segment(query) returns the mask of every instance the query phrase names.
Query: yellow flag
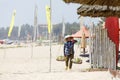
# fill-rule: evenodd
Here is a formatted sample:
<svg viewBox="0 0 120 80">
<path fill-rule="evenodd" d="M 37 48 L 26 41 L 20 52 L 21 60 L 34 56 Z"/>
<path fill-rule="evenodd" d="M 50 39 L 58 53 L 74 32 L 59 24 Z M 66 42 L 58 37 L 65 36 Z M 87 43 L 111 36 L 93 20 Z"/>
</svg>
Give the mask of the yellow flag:
<svg viewBox="0 0 120 80">
<path fill-rule="evenodd" d="M 51 23 L 50 16 L 51 18 L 50 13 L 50 7 L 48 6 L 46 6 L 46 14 L 48 26 L 48 33 L 51 33 Z"/>
<path fill-rule="evenodd" d="M 16 14 L 16 10 L 14 10 L 12 15 L 12 19 L 10 25 L 9 32 L 8 33 L 8 37 L 12 36 L 11 35 L 12 30 L 14 25 L 15 16 Z"/>
</svg>

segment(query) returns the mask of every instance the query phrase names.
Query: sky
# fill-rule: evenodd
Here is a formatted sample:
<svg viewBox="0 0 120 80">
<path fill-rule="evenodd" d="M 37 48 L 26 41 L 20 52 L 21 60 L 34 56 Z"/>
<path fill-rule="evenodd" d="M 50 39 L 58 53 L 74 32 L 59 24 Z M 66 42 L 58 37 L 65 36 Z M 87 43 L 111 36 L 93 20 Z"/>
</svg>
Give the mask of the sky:
<svg viewBox="0 0 120 80">
<path fill-rule="evenodd" d="M 0 27 L 8 27 L 10 24 L 12 16 L 13 10 L 16 9 L 15 23 L 14 24 L 15 26 L 19 26 L 23 24 L 28 24 L 33 25 L 34 23 L 34 15 L 35 5 L 37 5 L 38 9 L 38 24 L 47 24 L 46 15 L 45 6 L 48 5 L 50 6 L 50 0 L 0 0 Z M 52 23 L 55 24 L 60 23 L 62 22 L 62 18 L 64 17 L 64 21 L 67 22 L 71 23 L 76 22 L 80 22 L 80 19 L 78 19 L 79 15 L 77 15 L 77 8 L 81 5 L 79 4 L 71 4 L 73 3 L 67 4 L 62 1 L 64 0 L 51 0 L 52 2 Z M 91 21 L 95 22 L 96 21 L 94 18 L 94 20 L 90 18 L 84 18 L 84 22 L 86 23 Z"/>
</svg>

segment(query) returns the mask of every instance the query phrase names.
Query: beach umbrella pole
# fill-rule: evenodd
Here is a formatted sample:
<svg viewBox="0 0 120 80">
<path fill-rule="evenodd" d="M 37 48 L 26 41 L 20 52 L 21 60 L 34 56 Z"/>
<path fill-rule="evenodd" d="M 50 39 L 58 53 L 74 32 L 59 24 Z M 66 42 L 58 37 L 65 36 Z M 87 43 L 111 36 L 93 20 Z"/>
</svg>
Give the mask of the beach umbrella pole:
<svg viewBox="0 0 120 80">
<path fill-rule="evenodd" d="M 85 54 L 85 48 L 83 48 L 83 54 Z"/>
</svg>

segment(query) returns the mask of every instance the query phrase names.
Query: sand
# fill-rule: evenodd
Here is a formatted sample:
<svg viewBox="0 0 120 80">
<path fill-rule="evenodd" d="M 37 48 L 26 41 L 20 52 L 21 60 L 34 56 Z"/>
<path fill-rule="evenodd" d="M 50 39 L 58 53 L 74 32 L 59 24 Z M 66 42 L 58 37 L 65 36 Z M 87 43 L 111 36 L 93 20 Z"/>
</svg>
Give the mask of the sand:
<svg viewBox="0 0 120 80">
<path fill-rule="evenodd" d="M 112 80 L 110 74 L 109 75 L 108 71 L 102 71 L 86 72 L 85 70 L 88 68 L 90 68 L 90 64 L 85 61 L 89 59 L 90 58 L 85 58 L 81 57 L 82 58 L 83 62 L 82 64 L 73 64 L 73 66 L 72 70 L 66 71 L 65 68 L 65 62 L 60 61 L 56 61 L 56 57 L 60 55 L 63 55 L 63 45 L 52 45 L 51 50 L 52 57 L 51 58 L 51 67 L 50 64 L 50 46 L 37 46 L 33 45 L 33 47 L 30 45 L 26 45 L 26 47 L 14 48 L 12 48 L 0 49 L 0 80 Z M 75 57 L 80 57 L 79 55 L 82 53 L 80 53 L 80 49 L 76 44 L 75 49 Z"/>
</svg>

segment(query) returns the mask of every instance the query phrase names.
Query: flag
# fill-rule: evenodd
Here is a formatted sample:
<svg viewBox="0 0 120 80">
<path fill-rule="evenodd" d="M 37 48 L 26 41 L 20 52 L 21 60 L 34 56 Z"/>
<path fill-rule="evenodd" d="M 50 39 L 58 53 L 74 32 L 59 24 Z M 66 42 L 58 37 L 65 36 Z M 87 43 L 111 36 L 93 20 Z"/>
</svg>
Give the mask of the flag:
<svg viewBox="0 0 120 80">
<path fill-rule="evenodd" d="M 36 41 L 38 37 L 38 23 L 37 25 L 38 19 L 37 21 L 38 15 L 38 8 L 36 4 L 34 14 L 34 36 L 33 41 Z"/>
<path fill-rule="evenodd" d="M 48 6 L 46 6 L 46 14 L 48 26 L 48 33 L 51 33 L 51 21 L 50 16 L 51 18 L 50 13 L 50 7 Z"/>
<path fill-rule="evenodd" d="M 14 10 L 12 15 L 12 19 L 10 25 L 9 32 L 8 33 L 8 37 L 12 36 L 11 35 L 12 30 L 14 25 L 15 16 L 16 14 L 16 10 Z"/>
</svg>

